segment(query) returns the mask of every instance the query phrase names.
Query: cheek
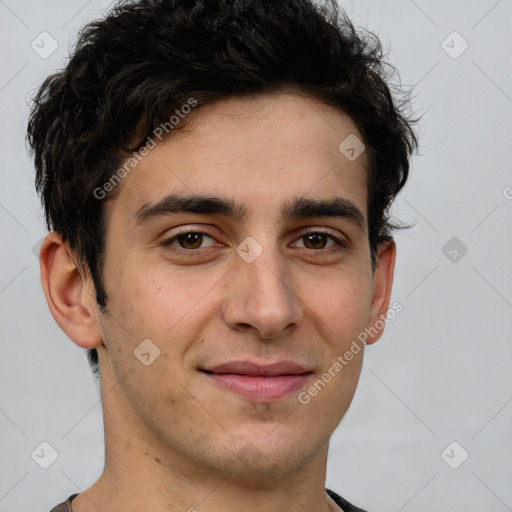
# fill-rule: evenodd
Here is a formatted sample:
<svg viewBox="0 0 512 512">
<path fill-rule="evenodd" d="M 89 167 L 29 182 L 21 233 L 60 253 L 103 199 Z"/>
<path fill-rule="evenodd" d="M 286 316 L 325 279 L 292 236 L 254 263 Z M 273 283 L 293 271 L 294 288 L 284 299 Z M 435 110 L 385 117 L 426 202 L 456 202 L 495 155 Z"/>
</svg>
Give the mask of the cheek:
<svg viewBox="0 0 512 512">
<path fill-rule="evenodd" d="M 178 338 L 184 340 L 194 335 L 196 329 L 200 329 L 216 309 L 215 296 L 215 287 L 225 274 L 217 269 L 201 269 L 193 270 L 189 267 L 180 269 L 172 269 L 164 263 L 151 266 L 141 261 L 127 262 L 123 269 L 113 271 L 109 293 L 109 302 L 113 316 L 133 337 L 153 339 L 163 344 L 170 338 Z"/>
<path fill-rule="evenodd" d="M 337 340 L 345 343 L 360 333 L 369 323 L 373 288 L 371 279 L 363 269 L 354 269 L 348 271 L 328 276 L 311 276 L 302 295 L 306 297 L 305 302 L 324 327 L 326 339 Z"/>
</svg>

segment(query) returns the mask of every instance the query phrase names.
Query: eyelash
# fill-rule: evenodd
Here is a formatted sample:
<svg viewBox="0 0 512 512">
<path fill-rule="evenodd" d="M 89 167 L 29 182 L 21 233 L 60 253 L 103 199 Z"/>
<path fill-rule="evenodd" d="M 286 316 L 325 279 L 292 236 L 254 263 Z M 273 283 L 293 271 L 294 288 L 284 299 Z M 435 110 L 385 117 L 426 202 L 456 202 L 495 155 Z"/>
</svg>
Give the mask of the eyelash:
<svg viewBox="0 0 512 512">
<path fill-rule="evenodd" d="M 164 249 L 182 255 L 192 256 L 201 255 L 204 251 L 209 249 L 211 247 L 194 249 L 176 248 L 171 244 L 180 238 L 189 234 L 196 234 L 205 235 L 210 238 L 215 239 L 212 235 L 207 232 L 195 230 L 190 230 L 188 231 L 184 231 L 175 235 L 170 238 L 163 240 L 160 244 Z M 297 240 L 299 240 L 311 234 L 319 234 L 324 235 L 332 240 L 336 243 L 336 246 L 318 249 L 309 249 L 306 247 L 300 248 L 318 253 L 321 252 L 341 252 L 347 248 L 348 248 L 348 244 L 330 233 L 319 229 L 309 231 L 300 236 Z"/>
</svg>

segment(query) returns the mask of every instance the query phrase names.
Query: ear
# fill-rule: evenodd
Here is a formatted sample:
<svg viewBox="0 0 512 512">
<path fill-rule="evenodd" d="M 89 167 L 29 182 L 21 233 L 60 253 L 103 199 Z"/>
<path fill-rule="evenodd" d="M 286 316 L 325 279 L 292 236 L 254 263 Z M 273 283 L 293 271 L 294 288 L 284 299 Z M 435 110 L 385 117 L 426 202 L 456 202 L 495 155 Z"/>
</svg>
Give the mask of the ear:
<svg viewBox="0 0 512 512">
<path fill-rule="evenodd" d="M 377 341 L 383 334 L 385 324 L 385 320 L 389 306 L 392 287 L 394 270 L 396 255 L 396 244 L 392 241 L 388 241 L 379 245 L 375 271 L 374 270 L 373 285 L 374 290 L 371 309 L 370 320 L 368 328 L 368 336 L 366 340 L 366 344 L 371 344 Z"/>
<path fill-rule="evenodd" d="M 39 257 L 40 261 L 41 281 L 44 292 L 51 314 L 60 327 L 74 343 L 83 348 L 95 348 L 104 343 L 96 322 L 98 309 L 96 304 L 94 287 L 91 280 L 81 275 L 75 262 L 68 244 L 63 242 L 60 236 L 52 230 L 46 237 L 42 244 Z"/>
</svg>

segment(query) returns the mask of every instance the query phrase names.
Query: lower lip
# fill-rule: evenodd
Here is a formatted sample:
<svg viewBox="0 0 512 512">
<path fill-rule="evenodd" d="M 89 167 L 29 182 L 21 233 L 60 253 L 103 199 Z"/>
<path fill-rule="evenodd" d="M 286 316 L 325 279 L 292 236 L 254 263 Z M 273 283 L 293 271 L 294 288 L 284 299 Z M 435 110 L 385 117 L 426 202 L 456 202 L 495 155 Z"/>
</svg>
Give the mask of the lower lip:
<svg viewBox="0 0 512 512">
<path fill-rule="evenodd" d="M 249 400 L 262 402 L 279 400 L 303 387 L 311 375 L 311 373 L 296 375 L 285 375 L 272 377 L 268 376 L 252 376 L 233 374 L 204 374 L 217 384 Z"/>
</svg>

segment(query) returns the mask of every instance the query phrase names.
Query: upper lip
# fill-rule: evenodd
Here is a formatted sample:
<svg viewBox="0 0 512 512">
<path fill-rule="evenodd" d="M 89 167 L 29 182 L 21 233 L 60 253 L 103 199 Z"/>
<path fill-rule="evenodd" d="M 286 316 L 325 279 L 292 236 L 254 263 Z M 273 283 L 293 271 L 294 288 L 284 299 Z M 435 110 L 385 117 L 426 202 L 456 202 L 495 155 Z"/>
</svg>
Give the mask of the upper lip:
<svg viewBox="0 0 512 512">
<path fill-rule="evenodd" d="M 297 363 L 290 361 L 280 361 L 268 364 L 259 364 L 249 361 L 232 361 L 209 367 L 201 368 L 201 370 L 214 373 L 215 374 L 234 374 L 254 376 L 269 376 L 292 375 L 299 375 L 310 372 Z"/>
</svg>

